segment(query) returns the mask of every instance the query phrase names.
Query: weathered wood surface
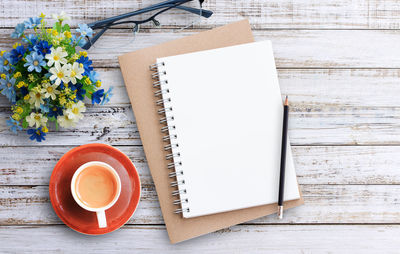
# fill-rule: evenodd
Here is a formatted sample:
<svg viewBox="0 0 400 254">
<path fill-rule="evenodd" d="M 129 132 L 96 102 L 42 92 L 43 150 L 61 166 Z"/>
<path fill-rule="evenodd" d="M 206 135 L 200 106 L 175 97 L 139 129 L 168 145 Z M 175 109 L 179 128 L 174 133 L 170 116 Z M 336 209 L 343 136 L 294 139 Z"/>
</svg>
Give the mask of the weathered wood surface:
<svg viewBox="0 0 400 254">
<path fill-rule="evenodd" d="M 323 108 L 299 107 L 297 112 L 292 112 L 289 127 L 289 133 L 292 145 L 355 145 L 359 144 L 368 145 L 392 144 L 397 146 L 400 142 L 400 129 L 395 127 L 399 126 L 398 109 L 390 107 L 375 108 L 355 107 L 328 107 Z M 10 115 L 10 110 L 0 110 L 0 145 L 5 146 L 45 146 L 52 145 L 56 146 L 73 145 L 79 145 L 90 142 L 103 142 L 114 145 L 140 145 L 141 143 L 131 107 L 91 107 L 84 113 L 85 117 L 77 128 L 67 129 L 56 132 L 49 132 L 46 142 L 38 143 L 29 140 L 23 132 L 18 135 L 9 131 L 5 121 Z"/>
<path fill-rule="evenodd" d="M 337 147 L 294 147 L 293 151 L 298 174 L 306 205 L 287 212 L 284 221 L 277 221 L 275 216 L 270 216 L 251 222 L 256 224 L 265 223 L 290 223 L 294 224 L 313 223 L 400 223 L 400 202 L 397 194 L 400 190 L 398 175 L 399 162 L 394 159 L 400 151 L 400 147 L 387 146 L 377 147 L 359 147 L 339 146 Z M 69 148 L 54 147 L 50 149 L 39 149 L 35 147 L 27 147 L 23 149 L 15 147 L 0 148 L 0 157 L 5 158 L 1 170 L 0 183 L 4 186 L 0 188 L 0 225 L 27 224 L 57 224 L 61 223 L 53 211 L 49 202 L 47 184 L 52 169 L 57 161 Z M 128 223 L 133 224 L 163 224 L 157 198 L 141 147 L 118 147 L 129 156 L 138 168 L 143 186 L 142 200 L 136 214 Z M 19 160 L 20 153 L 24 153 L 24 160 Z M 17 185 L 46 185 L 44 186 L 15 186 Z"/>
<path fill-rule="evenodd" d="M 294 107 L 291 108 L 297 111 L 296 107 L 315 107 L 367 107 L 372 108 L 387 107 L 391 107 L 395 108 L 400 106 L 400 102 L 398 98 L 400 91 L 399 78 L 400 80 L 400 69 L 309 69 L 302 68 L 298 69 L 279 69 L 278 71 L 281 93 L 290 95 L 290 102 Z M 99 72 L 102 84 L 106 90 L 109 86 L 114 86 L 113 96 L 110 102 L 106 106 L 126 106 L 130 104 L 119 68 L 95 68 Z M 0 108 L 7 108 L 11 105 L 4 96 L 0 96 Z"/>
<path fill-rule="evenodd" d="M 50 252 L 55 253 L 111 253 L 143 252 L 160 253 L 278 253 L 382 253 L 388 254 L 398 253 L 400 225 L 327 225 L 323 226 L 309 225 L 267 225 L 263 226 L 236 226 L 209 234 L 189 241 L 170 246 L 164 226 L 127 226 L 111 234 L 95 237 L 77 234 L 64 226 L 22 226 L 0 227 L 0 239 L 5 240 L 1 249 L 7 253 L 35 252 L 44 253 Z"/>
<path fill-rule="evenodd" d="M 306 205 L 286 211 L 284 220 L 278 220 L 275 214 L 245 223 L 249 224 L 324 224 L 329 223 L 340 224 L 345 223 L 368 224 L 396 224 L 400 223 L 400 201 L 398 196 L 400 185 L 301 185 Z M 47 186 L 0 186 L 0 225 L 37 224 L 58 224 L 62 223 L 54 212 L 49 201 Z M 127 224 L 163 224 L 162 217 L 154 186 L 149 184 L 143 184 L 141 201 L 137 211 Z"/>
<path fill-rule="evenodd" d="M 400 68 L 400 30 L 285 30 L 273 30 L 254 30 L 253 33 L 256 40 L 271 40 L 273 45 L 277 68 Z M 168 30 L 159 29 L 145 30 L 141 34 L 137 36 L 135 41 L 127 40 L 127 36 L 133 34 L 129 29 L 114 30 L 101 37 L 101 41 L 95 44 L 94 48 L 89 51 L 91 57 L 97 67 L 118 67 L 117 56 L 135 50 L 179 38 L 196 33 L 200 30 L 184 30 L 181 32 L 175 33 Z M 9 37 L 12 30 L 8 29 L 4 29 L 0 31 L 0 49 L 9 49 L 13 44 L 14 40 Z"/>
<path fill-rule="evenodd" d="M 232 22 L 240 18 L 249 18 L 254 29 L 275 28 L 287 28 L 338 29 L 399 29 L 398 14 L 400 8 L 396 0 L 388 0 L 384 1 L 374 0 L 365 1 L 361 0 L 353 0 L 313 1 L 301 0 L 297 1 L 281 0 L 264 1 L 260 0 L 206 0 L 203 8 L 214 11 L 212 18 L 206 19 L 196 27 L 208 28 Z M 159 0 L 136 1 L 124 0 L 105 1 L 91 0 L 76 2 L 57 0 L 35 0 L 29 1 L 17 0 L 15 1 L 1 1 L 0 7 L 4 12 L 4 17 L 0 22 L 0 27 L 11 27 L 27 18 L 42 12 L 48 15 L 62 11 L 66 12 L 72 17 L 71 24 L 87 23 L 125 13 L 160 2 Z M 179 12 L 173 11 L 173 17 L 169 14 L 160 17 L 161 24 L 169 26 L 186 26 L 188 19 L 183 16 L 178 16 Z"/>
<path fill-rule="evenodd" d="M 7 101 L 0 95 L 0 253 L 34 252 L 115 253 L 135 252 L 172 253 L 204 252 L 289 253 L 332 252 L 343 253 L 397 253 L 400 246 L 398 239 L 400 218 L 400 158 L 399 82 L 400 74 L 400 34 L 398 18 L 400 7 L 397 1 L 359 0 L 308 1 L 208 0 L 204 7 L 216 11 L 212 18 L 179 33 L 172 32 L 170 28 L 185 26 L 188 20 L 183 16 L 168 14 L 160 20 L 165 27 L 158 29 L 142 29 L 135 42 L 107 50 L 97 47 L 89 52 L 102 76 L 104 87 L 114 86 L 114 96 L 109 105 L 101 107 L 89 107 L 85 118 L 76 129 L 50 133 L 46 143 L 30 142 L 22 132 L 17 136 L 10 133 L 4 123 L 9 111 Z M 306 204 L 286 212 L 284 220 L 279 221 L 273 216 L 268 216 L 177 245 L 169 245 L 158 202 L 141 144 L 135 121 L 118 67 L 117 56 L 123 53 L 175 39 L 243 18 L 250 20 L 256 40 L 270 39 L 273 43 L 282 93 L 289 95 L 292 107 L 290 133 L 296 167 Z M 107 236 L 91 237 L 78 234 L 63 226 L 51 208 L 48 195 L 48 182 L 52 169 L 59 158 L 72 147 L 91 142 L 100 142 L 115 145 L 129 156 L 138 168 L 143 185 L 143 195 L 137 211 L 125 227 Z M 48 14 L 63 10 L 72 16 L 72 24 L 86 23 L 147 6 L 161 0 L 135 1 L 126 0 L 104 1 L 95 0 L 79 1 L 29 1 L 0 1 L 0 49 L 9 49 L 14 41 L 8 37 L 16 23 L 42 12 Z M 125 43 L 129 29 L 114 29 L 103 38 L 103 45 Z"/>
<path fill-rule="evenodd" d="M 296 146 L 292 148 L 295 165 L 299 183 L 306 185 L 359 185 L 363 184 L 374 185 L 400 185 L 400 162 L 397 158 L 400 153 L 400 146 Z M 0 185 L 5 186 L 9 185 L 14 186 L 21 185 L 48 185 L 50 176 L 53 169 L 57 162 L 65 152 L 73 148 L 73 146 L 41 147 L 4 147 L 0 148 L 0 158 L 2 158 L 0 166 Z M 152 185 L 152 179 L 147 164 L 142 146 L 115 146 L 130 158 L 137 168 L 143 185 Z"/>
<path fill-rule="evenodd" d="M 341 145 L 372 144 L 377 145 L 400 144 L 399 113 L 400 102 L 398 96 L 400 89 L 398 82 L 400 71 L 391 69 L 353 69 L 349 70 L 335 69 L 279 69 L 279 75 L 282 93 L 289 95 L 292 107 L 290 127 L 291 144 L 296 145 Z M 85 117 L 77 128 L 50 134 L 46 142 L 41 145 L 78 145 L 90 142 L 106 142 L 113 145 L 141 145 L 134 118 L 119 69 L 100 69 L 106 89 L 110 85 L 115 86 L 114 95 L 108 107 L 89 107 Z M 17 136 L 11 133 L 5 123 L 5 119 L 10 116 L 6 99 L 2 98 L 0 112 L 0 145 L 39 145 L 38 143 L 26 139 L 24 132 Z"/>
</svg>

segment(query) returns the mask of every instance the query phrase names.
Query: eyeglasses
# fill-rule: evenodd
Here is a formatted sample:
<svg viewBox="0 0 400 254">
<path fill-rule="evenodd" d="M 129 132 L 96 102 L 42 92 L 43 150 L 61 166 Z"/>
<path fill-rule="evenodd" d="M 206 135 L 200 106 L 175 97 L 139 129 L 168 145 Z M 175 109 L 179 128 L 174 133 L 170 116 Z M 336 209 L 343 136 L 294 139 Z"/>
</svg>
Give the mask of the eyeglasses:
<svg viewBox="0 0 400 254">
<path fill-rule="evenodd" d="M 96 41 L 110 28 L 118 25 L 127 24 L 133 24 L 133 34 L 135 35 L 139 30 L 139 25 L 149 22 L 156 26 L 160 26 L 160 22 L 158 20 L 159 15 L 173 9 L 181 11 L 187 14 L 196 17 L 200 17 L 208 18 L 214 13 L 211 11 L 202 9 L 202 4 L 204 0 L 168 0 L 163 2 L 141 9 L 131 12 L 102 20 L 87 24 L 91 29 L 95 31 L 94 37 L 90 38 L 87 35 L 85 38 L 85 43 L 81 47 L 86 50 L 93 46 Z M 122 20 L 132 17 L 140 15 L 142 16 L 147 14 L 149 16 L 140 20 Z M 196 2 L 200 8 L 196 8 L 189 6 L 184 6 L 190 2 Z"/>
</svg>

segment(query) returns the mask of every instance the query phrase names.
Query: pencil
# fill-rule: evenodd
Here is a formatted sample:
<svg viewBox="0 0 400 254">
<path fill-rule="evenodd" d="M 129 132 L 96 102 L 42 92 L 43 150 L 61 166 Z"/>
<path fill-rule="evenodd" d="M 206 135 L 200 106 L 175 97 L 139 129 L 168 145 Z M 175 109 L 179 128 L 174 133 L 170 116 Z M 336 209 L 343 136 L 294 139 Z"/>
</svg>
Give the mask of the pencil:
<svg viewBox="0 0 400 254">
<path fill-rule="evenodd" d="M 285 174 L 286 154 L 287 142 L 288 120 L 289 107 L 288 102 L 288 97 L 287 95 L 285 101 L 284 106 L 283 119 L 282 138 L 281 153 L 280 174 L 279 184 L 278 205 L 278 218 L 281 219 L 283 218 L 283 208 L 284 194 Z"/>
</svg>

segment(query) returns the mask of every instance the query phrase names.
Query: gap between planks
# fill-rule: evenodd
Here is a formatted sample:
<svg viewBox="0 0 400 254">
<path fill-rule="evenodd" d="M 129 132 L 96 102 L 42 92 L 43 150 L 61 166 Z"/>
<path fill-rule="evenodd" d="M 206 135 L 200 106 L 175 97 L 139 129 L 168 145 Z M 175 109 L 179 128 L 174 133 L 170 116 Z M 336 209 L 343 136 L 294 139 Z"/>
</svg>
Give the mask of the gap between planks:
<svg viewBox="0 0 400 254">
<path fill-rule="evenodd" d="M 278 223 L 242 223 L 231 226 L 400 226 L 400 223 L 282 223 L 276 224 Z M 0 228 L 13 227 L 47 227 L 47 226 L 51 227 L 66 226 L 65 224 L 11 224 L 13 225 L 7 224 L 0 224 Z M 153 224 L 147 223 L 149 224 L 139 223 L 130 223 L 128 222 L 121 227 L 126 228 L 138 226 L 145 227 L 152 227 L 156 226 L 165 227 L 165 224 L 157 223 Z"/>
</svg>

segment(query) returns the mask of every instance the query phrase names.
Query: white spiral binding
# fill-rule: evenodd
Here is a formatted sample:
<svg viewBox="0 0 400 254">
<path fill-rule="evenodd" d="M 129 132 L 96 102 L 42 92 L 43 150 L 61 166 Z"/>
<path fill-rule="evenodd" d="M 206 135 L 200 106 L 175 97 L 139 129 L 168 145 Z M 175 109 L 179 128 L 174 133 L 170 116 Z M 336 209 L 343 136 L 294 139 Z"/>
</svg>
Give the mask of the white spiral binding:
<svg viewBox="0 0 400 254">
<path fill-rule="evenodd" d="M 186 213 L 190 212 L 189 206 L 189 200 L 187 196 L 187 190 L 184 185 L 185 185 L 184 173 L 182 169 L 183 165 L 179 158 L 182 156 L 179 150 L 178 137 L 176 131 L 176 127 L 173 123 L 174 119 L 173 112 L 172 101 L 170 97 L 168 97 L 170 90 L 167 78 L 167 73 L 165 69 L 165 62 L 157 63 L 149 66 L 151 71 L 153 72 L 151 76 L 154 81 L 153 86 L 156 90 L 153 95 L 157 98 L 156 105 L 160 107 L 157 112 L 160 116 L 161 131 L 164 135 L 163 140 L 165 143 L 164 150 L 170 152 L 165 157 L 168 162 L 167 166 L 167 170 L 174 170 L 167 175 L 170 178 L 176 179 L 170 183 L 171 187 L 178 188 L 172 192 L 172 196 L 178 196 L 180 197 L 172 202 L 175 205 L 181 206 L 173 212 L 176 213 Z"/>
</svg>

